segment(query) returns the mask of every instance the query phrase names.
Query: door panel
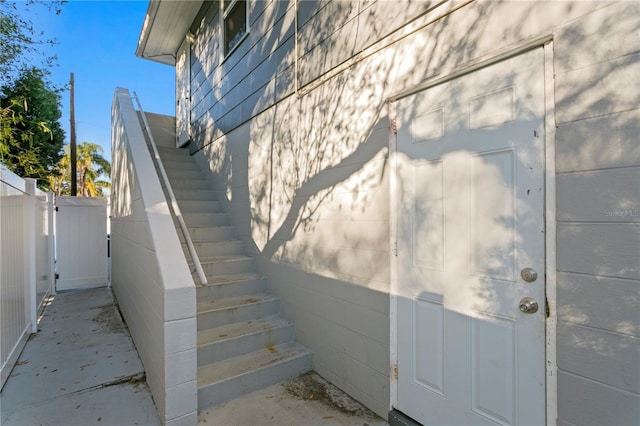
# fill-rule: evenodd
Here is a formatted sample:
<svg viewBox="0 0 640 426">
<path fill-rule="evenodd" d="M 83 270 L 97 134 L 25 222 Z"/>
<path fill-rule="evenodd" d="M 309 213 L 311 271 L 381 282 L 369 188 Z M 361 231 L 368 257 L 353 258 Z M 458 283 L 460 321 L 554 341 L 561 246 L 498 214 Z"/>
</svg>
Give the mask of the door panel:
<svg viewBox="0 0 640 426">
<path fill-rule="evenodd" d="M 425 424 L 541 424 L 545 423 L 544 314 L 544 140 L 542 136 L 544 110 L 543 51 L 538 49 L 428 89 L 397 102 L 398 129 L 397 154 L 398 303 L 397 307 L 398 371 L 397 409 Z M 534 298 L 540 307 L 537 313 L 523 313 L 518 309 L 522 297 Z M 538 271 L 538 280 L 526 282 L 519 274 L 525 267 Z"/>
</svg>

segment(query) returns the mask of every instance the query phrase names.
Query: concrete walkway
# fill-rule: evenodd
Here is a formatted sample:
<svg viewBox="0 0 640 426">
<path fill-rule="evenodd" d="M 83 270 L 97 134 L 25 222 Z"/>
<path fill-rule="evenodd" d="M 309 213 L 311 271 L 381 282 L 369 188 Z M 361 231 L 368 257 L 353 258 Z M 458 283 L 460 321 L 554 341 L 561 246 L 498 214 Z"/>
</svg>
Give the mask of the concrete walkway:
<svg viewBox="0 0 640 426">
<path fill-rule="evenodd" d="M 154 404 L 144 378 L 144 370 L 128 331 L 117 310 L 110 289 L 101 288 L 77 292 L 58 294 L 49 301 L 50 305 L 45 308 L 39 322 L 39 330 L 27 343 L 12 373 L 0 394 L 0 422 L 3 426 L 20 425 L 160 425 Z"/>
<path fill-rule="evenodd" d="M 110 288 L 99 288 L 90 290 L 59 294 L 51 298 L 39 321 L 39 330 L 27 343 L 12 373 L 0 394 L 0 422 L 1 426 L 30 425 L 161 425 L 155 406 L 145 380 L 144 370 L 128 331 L 117 309 Z M 314 373 L 310 373 L 297 378 L 286 381 L 201 412 L 198 419 L 200 425 L 258 426 L 263 425 L 358 425 L 383 426 L 386 422 Z"/>
<path fill-rule="evenodd" d="M 265 426 L 269 425 L 302 426 L 384 426 L 388 423 L 315 373 L 311 372 L 290 380 L 259 390 L 223 404 L 201 411 L 198 418 L 200 425 L 231 426 Z"/>
</svg>

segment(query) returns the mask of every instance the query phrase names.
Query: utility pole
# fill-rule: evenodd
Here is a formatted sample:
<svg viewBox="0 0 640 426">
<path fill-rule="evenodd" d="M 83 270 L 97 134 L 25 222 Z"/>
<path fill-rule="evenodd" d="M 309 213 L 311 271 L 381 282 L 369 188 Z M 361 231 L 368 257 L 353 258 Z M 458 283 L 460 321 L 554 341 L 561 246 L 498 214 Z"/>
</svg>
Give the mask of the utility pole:
<svg viewBox="0 0 640 426">
<path fill-rule="evenodd" d="M 76 136 L 75 116 L 74 97 L 74 74 L 72 71 L 70 74 L 70 148 L 71 178 L 71 196 L 77 196 L 77 159 Z"/>
</svg>

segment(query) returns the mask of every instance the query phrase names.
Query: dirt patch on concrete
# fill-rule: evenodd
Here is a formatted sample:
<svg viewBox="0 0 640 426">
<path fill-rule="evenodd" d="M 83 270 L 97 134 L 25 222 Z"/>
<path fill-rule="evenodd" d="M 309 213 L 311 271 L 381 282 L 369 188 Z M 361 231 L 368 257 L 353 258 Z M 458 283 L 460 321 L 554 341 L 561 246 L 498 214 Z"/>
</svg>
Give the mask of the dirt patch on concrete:
<svg viewBox="0 0 640 426">
<path fill-rule="evenodd" d="M 353 399 L 345 393 L 325 380 L 314 372 L 310 372 L 282 384 L 288 394 L 294 397 L 307 401 L 316 400 L 324 404 L 345 414 L 361 417 L 370 420 L 380 420 L 377 415 Z"/>
<path fill-rule="evenodd" d="M 115 305 L 105 305 L 97 308 L 98 312 L 93 319 L 94 322 L 100 324 L 100 332 L 118 334 L 126 332 L 126 328 L 122 319 Z"/>
</svg>

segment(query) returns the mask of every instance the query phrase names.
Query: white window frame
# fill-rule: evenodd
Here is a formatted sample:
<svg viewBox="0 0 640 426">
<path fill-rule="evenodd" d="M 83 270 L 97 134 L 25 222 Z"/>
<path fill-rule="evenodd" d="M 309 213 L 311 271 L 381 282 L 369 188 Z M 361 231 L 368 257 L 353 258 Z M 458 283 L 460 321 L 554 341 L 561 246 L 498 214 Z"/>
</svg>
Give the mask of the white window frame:
<svg viewBox="0 0 640 426">
<path fill-rule="evenodd" d="M 250 32 L 249 23 L 249 2 L 246 0 L 221 0 L 220 5 L 221 17 L 220 26 L 221 30 L 220 32 L 222 60 L 226 60 L 243 42 L 248 36 Z M 226 32 L 226 21 L 228 17 L 237 5 L 244 1 L 246 6 L 245 23 L 246 31 L 234 46 L 229 51 L 225 53 L 227 47 Z"/>
</svg>

